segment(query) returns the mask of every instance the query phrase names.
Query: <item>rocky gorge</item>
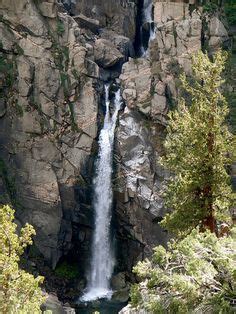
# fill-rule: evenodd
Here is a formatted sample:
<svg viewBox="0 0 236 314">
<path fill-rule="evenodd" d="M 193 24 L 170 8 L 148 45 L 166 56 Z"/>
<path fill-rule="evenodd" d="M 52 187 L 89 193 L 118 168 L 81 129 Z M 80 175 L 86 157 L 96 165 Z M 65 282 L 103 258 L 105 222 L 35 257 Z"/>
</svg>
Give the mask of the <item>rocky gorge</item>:
<svg viewBox="0 0 236 314">
<path fill-rule="evenodd" d="M 0 190 L 2 203 L 11 202 L 16 210 L 16 219 L 19 226 L 29 221 L 35 228 L 37 233 L 33 246 L 29 250 L 25 267 L 43 274 L 46 278 L 45 289 L 58 295 L 59 300 L 73 302 L 81 294 L 86 284 L 87 265 L 91 257 L 91 244 L 94 225 L 94 211 L 92 203 L 94 164 L 98 150 L 98 139 L 104 118 L 104 83 L 112 81 L 109 98 L 113 100 L 116 84 L 120 85 L 124 104 L 119 116 L 115 136 L 112 185 L 114 194 L 112 222 L 113 245 L 116 249 L 116 262 L 114 274 L 111 281 L 115 299 L 122 303 L 128 302 L 129 283 L 136 281 L 131 268 L 139 261 L 150 255 L 154 246 L 167 243 L 168 235 L 158 224 L 168 209 L 164 207 L 161 193 L 170 174 L 157 162 L 163 153 L 163 143 L 168 112 L 176 103 L 181 94 L 179 77 L 181 73 L 191 74 L 191 54 L 201 49 L 213 54 L 218 48 L 232 49 L 232 38 L 222 9 L 214 11 L 204 10 L 204 4 L 197 1 L 149 1 L 152 5 L 154 35 L 151 39 L 145 57 L 139 54 L 140 38 L 146 34 L 149 25 L 142 23 L 143 0 L 100 1 L 96 0 L 0 0 L 0 80 L 1 84 L 0 111 Z M 77 265 L 74 278 L 61 279 L 56 270 L 61 265 Z"/>
</svg>

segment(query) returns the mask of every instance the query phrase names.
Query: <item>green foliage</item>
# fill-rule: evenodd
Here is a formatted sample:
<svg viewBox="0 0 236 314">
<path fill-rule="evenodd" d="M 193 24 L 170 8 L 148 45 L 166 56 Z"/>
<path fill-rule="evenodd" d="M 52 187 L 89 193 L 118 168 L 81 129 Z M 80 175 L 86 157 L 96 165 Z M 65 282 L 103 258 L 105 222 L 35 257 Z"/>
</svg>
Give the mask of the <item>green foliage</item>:
<svg viewBox="0 0 236 314">
<path fill-rule="evenodd" d="M 131 289 L 131 304 L 138 312 L 142 309 L 154 314 L 168 313 L 172 314 L 185 313 L 233 313 L 232 304 L 236 297 L 236 261 L 235 256 L 236 248 L 235 229 L 231 236 L 218 239 L 214 234 L 209 232 L 201 233 L 195 229 L 183 240 L 179 242 L 173 241 L 168 243 L 167 249 L 161 246 L 155 247 L 152 259 L 139 262 L 134 271 L 143 281 Z"/>
<path fill-rule="evenodd" d="M 75 117 L 74 108 L 74 104 L 72 102 L 68 101 L 69 108 L 70 112 L 71 126 L 73 131 L 80 131 L 80 130 L 76 122 Z"/>
<path fill-rule="evenodd" d="M 233 0 L 201 0 L 200 2 L 202 6 L 203 10 L 204 13 L 213 14 L 218 11 L 221 12 L 222 12 L 222 8 L 224 8 L 228 3 L 233 2 L 235 1 Z"/>
<path fill-rule="evenodd" d="M 16 231 L 17 225 L 13 222 L 14 218 L 14 210 L 7 206 L 2 206 L 0 209 L 0 312 L 4 314 L 15 313 L 23 314 L 30 313 L 41 313 L 40 307 L 44 300 L 42 292 L 39 286 L 43 281 L 43 277 L 39 277 L 35 278 L 30 274 L 20 269 L 18 265 L 20 257 L 23 253 L 25 248 L 32 243 L 32 236 L 35 235 L 35 231 L 31 225 L 27 224 L 21 230 L 19 236 Z"/>
<path fill-rule="evenodd" d="M 16 42 L 14 49 L 15 53 L 17 53 L 19 55 L 24 55 L 24 51 Z"/>
<path fill-rule="evenodd" d="M 16 113 L 19 117 L 23 117 L 24 113 L 23 107 L 17 102 L 16 101 L 15 106 Z"/>
<path fill-rule="evenodd" d="M 229 103 L 229 107 L 230 111 L 229 113 L 228 120 L 230 124 L 231 128 L 233 134 L 236 134 L 236 94 L 233 92 L 228 92 L 226 96 Z"/>
<path fill-rule="evenodd" d="M 180 236 L 188 233 L 194 228 L 199 225 L 204 229 L 209 228 L 215 232 L 215 220 L 228 221 L 230 216 L 229 211 L 233 201 L 233 196 L 230 184 L 230 179 L 225 167 L 231 164 L 230 155 L 232 148 L 233 137 L 228 130 L 225 121 L 228 111 L 226 100 L 220 92 L 220 88 L 222 81 L 221 74 L 224 68 L 226 57 L 222 52 L 217 52 L 212 63 L 206 54 L 199 52 L 193 59 L 192 69 L 193 71 L 192 84 L 188 81 L 185 75 L 181 76 L 182 85 L 191 102 L 191 106 L 187 106 L 185 99 L 180 99 L 178 109 L 169 113 L 169 124 L 167 128 L 167 137 L 164 145 L 166 154 L 161 160 L 162 164 L 174 174 L 169 181 L 167 189 L 164 194 L 166 206 L 173 209 L 173 212 L 165 216 L 161 224 L 172 232 Z"/>
<path fill-rule="evenodd" d="M 78 266 L 74 264 L 67 264 L 69 263 L 65 261 L 60 264 L 59 264 L 55 270 L 55 274 L 60 277 L 68 279 L 73 279 L 78 278 L 79 273 Z"/>
<path fill-rule="evenodd" d="M 11 88 L 13 85 L 15 81 L 15 67 L 13 61 L 8 59 L 6 54 L 2 53 L 0 53 L 0 73 L 5 76 L 4 77 L 3 86 Z"/>
<path fill-rule="evenodd" d="M 139 285 L 137 284 L 133 284 L 135 285 L 131 286 L 130 295 L 131 300 L 131 304 L 133 307 L 137 307 L 138 306 L 142 296 L 141 295 L 141 294 L 139 290 Z"/>
<path fill-rule="evenodd" d="M 69 60 L 69 48 L 64 46 L 60 46 L 58 43 L 54 42 L 53 43 L 53 50 L 55 63 L 59 70 L 62 71 L 66 71 L 68 70 Z"/>
<path fill-rule="evenodd" d="M 236 229 L 231 230 L 231 235 L 227 237 L 216 238 L 216 220 L 224 221 L 230 219 L 229 210 L 234 200 L 226 167 L 232 163 L 229 156 L 233 156 L 233 144 L 235 140 L 228 130 L 225 121 L 229 111 L 224 97 L 220 92 L 222 81 L 221 74 L 224 69 L 226 57 L 223 53 L 219 52 L 215 55 L 213 62 L 200 51 L 193 59 L 193 73 L 190 84 L 185 75 L 180 76 L 185 93 L 185 99 L 180 99 L 177 109 L 169 113 L 169 122 L 165 144 L 165 155 L 161 160 L 162 164 L 171 171 L 172 175 L 164 194 L 166 205 L 174 211 L 165 216 L 162 225 L 182 238 L 168 243 L 167 249 L 161 246 L 154 249 L 154 253 L 151 259 L 139 262 L 134 271 L 142 281 L 131 289 L 131 304 L 139 313 L 143 310 L 148 313 L 156 314 L 167 313 L 173 314 L 198 313 L 233 313 L 236 296 Z"/>
<path fill-rule="evenodd" d="M 232 25 L 232 26 L 236 24 L 236 4 L 235 0 L 226 0 L 224 6 L 227 19 L 230 25 Z"/>
<path fill-rule="evenodd" d="M 204 4 L 203 8 L 203 12 L 212 13 L 216 12 L 218 9 L 218 4 L 215 3 L 211 1 L 207 2 L 206 4 Z"/>
<path fill-rule="evenodd" d="M 58 20 L 57 23 L 57 32 L 59 36 L 62 36 L 63 35 L 65 31 L 65 27 L 63 22 L 60 20 Z"/>
<path fill-rule="evenodd" d="M 61 80 L 61 84 L 63 88 L 65 98 L 68 98 L 70 94 L 70 79 L 67 73 L 65 72 L 61 72 L 60 75 Z"/>
</svg>

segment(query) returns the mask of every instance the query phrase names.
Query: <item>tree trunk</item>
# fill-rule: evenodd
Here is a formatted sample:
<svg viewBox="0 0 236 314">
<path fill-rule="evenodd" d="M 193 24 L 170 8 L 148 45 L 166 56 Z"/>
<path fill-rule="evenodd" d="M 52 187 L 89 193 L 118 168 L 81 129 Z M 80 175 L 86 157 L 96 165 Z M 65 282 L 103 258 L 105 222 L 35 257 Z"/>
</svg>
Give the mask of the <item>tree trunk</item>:
<svg viewBox="0 0 236 314">
<path fill-rule="evenodd" d="M 216 221 L 212 212 L 211 213 L 211 214 L 203 221 L 204 229 L 208 229 L 209 230 L 213 233 L 217 234 Z"/>
<path fill-rule="evenodd" d="M 213 202 L 212 187 L 210 182 L 203 190 L 204 197 L 205 201 L 206 199 L 208 204 L 206 210 L 208 214 L 204 220 L 203 223 L 204 228 L 209 230 L 217 235 L 217 231 L 216 220 L 214 214 Z M 208 150 L 209 154 L 208 157 L 208 161 L 211 160 L 213 154 L 214 148 L 214 134 L 211 132 L 209 132 L 207 142 Z M 209 178 L 213 176 L 213 170 L 211 162 L 210 162 L 207 173 L 207 175 Z M 213 126 L 214 122 L 214 118 L 212 116 L 210 119 L 210 122 Z"/>
</svg>

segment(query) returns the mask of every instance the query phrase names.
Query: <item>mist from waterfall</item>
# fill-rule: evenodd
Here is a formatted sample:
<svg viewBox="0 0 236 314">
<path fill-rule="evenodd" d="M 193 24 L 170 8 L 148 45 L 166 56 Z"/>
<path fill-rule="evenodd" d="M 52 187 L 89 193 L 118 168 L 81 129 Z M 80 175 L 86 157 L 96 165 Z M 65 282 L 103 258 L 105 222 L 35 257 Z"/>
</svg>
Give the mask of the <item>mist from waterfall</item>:
<svg viewBox="0 0 236 314">
<path fill-rule="evenodd" d="M 93 205 L 95 212 L 95 228 L 92 246 L 92 255 L 91 266 L 86 293 L 82 296 L 81 301 L 90 301 L 102 298 L 109 298 L 112 296 L 112 292 L 110 288 L 110 280 L 112 275 L 115 262 L 113 252 L 111 246 L 110 230 L 111 214 L 111 210 L 113 197 L 112 186 L 112 161 L 115 129 L 119 110 L 122 102 L 121 100 L 120 89 L 115 93 L 114 105 L 115 109 L 111 117 L 110 112 L 109 89 L 110 85 L 106 84 L 105 87 L 105 98 L 106 112 L 104 120 L 104 124 L 99 137 L 99 150 L 96 165 L 96 171 L 94 179 L 94 196 Z"/>
</svg>

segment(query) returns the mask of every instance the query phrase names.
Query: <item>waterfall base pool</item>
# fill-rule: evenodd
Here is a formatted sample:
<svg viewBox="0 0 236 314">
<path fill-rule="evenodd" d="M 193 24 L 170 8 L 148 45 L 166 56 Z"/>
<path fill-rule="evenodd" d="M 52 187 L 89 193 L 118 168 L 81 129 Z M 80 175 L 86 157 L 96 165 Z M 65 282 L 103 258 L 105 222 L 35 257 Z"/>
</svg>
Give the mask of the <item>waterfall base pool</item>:
<svg viewBox="0 0 236 314">
<path fill-rule="evenodd" d="M 75 309 L 76 313 L 81 314 L 92 314 L 96 311 L 97 311 L 101 314 L 118 314 L 121 309 L 127 305 L 127 303 L 123 303 L 110 301 L 105 299 L 103 299 L 98 301 L 92 302 L 80 302 Z"/>
</svg>

